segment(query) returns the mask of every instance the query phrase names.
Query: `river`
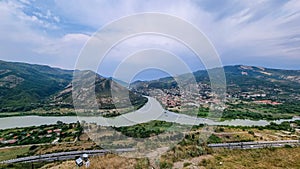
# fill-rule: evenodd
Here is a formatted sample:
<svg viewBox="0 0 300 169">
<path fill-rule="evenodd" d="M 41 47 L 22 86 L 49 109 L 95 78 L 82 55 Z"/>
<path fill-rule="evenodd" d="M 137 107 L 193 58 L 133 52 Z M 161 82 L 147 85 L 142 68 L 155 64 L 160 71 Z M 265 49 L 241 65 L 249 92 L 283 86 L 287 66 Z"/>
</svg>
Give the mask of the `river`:
<svg viewBox="0 0 300 169">
<path fill-rule="evenodd" d="M 242 126 L 253 126 L 251 125 L 260 126 L 264 126 L 270 124 L 271 121 L 261 120 L 256 121 L 252 120 L 244 120 L 240 119 L 221 121 L 214 121 L 209 119 L 194 117 L 182 114 L 180 114 L 164 110 L 158 101 L 154 98 L 148 97 L 148 102 L 140 109 L 136 111 L 119 116 L 114 118 L 94 117 L 78 116 L 58 116 L 54 117 L 44 116 L 18 116 L 12 117 L 0 118 L 0 129 L 4 129 L 11 128 L 20 127 L 37 126 L 45 124 L 54 124 L 58 121 L 61 121 L 65 123 L 72 123 L 78 121 L 85 121 L 89 123 L 93 122 L 103 126 L 114 126 L 118 127 L 123 126 L 129 126 L 137 124 L 142 123 L 148 122 L 152 120 L 158 120 L 170 122 L 175 122 L 180 124 L 195 125 L 201 124 L 216 125 Z M 292 119 L 284 119 L 273 121 L 278 124 L 284 121 L 289 121 L 300 120 L 300 117 L 295 117 Z"/>
</svg>

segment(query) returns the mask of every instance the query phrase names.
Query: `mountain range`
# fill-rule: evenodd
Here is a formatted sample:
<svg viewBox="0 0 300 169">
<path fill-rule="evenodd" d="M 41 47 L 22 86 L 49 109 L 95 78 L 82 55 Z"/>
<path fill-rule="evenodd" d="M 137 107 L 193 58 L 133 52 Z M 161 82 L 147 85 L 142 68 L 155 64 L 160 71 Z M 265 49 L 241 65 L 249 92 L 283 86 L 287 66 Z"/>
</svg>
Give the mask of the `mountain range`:
<svg viewBox="0 0 300 169">
<path fill-rule="evenodd" d="M 38 108 L 45 108 L 49 109 L 56 108 L 73 108 L 72 89 L 73 70 L 65 70 L 57 68 L 53 68 L 48 66 L 32 64 L 0 61 L 0 112 L 6 112 L 27 111 Z M 147 100 L 147 99 L 138 94 L 131 92 L 126 88 L 116 83 L 110 78 L 103 77 L 91 71 L 80 71 L 86 75 L 84 80 L 91 78 L 95 78 L 95 92 L 97 97 L 97 101 L 99 105 L 99 109 L 111 109 L 115 108 L 110 91 L 113 82 L 115 87 L 119 90 L 128 91 L 129 95 L 130 100 L 133 106 L 142 106 Z M 91 84 L 85 87 L 87 91 L 90 86 L 93 85 Z M 81 97 L 81 99 L 89 99 L 86 97 Z M 122 98 L 116 98 L 121 102 Z M 79 93 L 81 96 L 83 93 Z"/>
<path fill-rule="evenodd" d="M 41 65 L 22 63 L 0 61 L 0 112 L 6 112 L 27 111 L 39 108 L 73 108 L 72 89 L 73 70 L 67 70 Z M 250 99 L 253 95 L 265 97 L 260 99 L 269 99 L 273 101 L 284 102 L 300 101 L 300 70 L 289 70 L 273 69 L 260 67 L 239 65 L 234 66 L 225 66 L 224 70 L 226 78 L 227 92 L 228 96 L 243 99 Z M 119 84 L 119 81 L 112 78 L 105 78 L 91 71 L 79 71 L 85 74 L 86 78 L 95 77 L 95 90 L 99 109 L 112 109 L 116 108 L 112 98 L 111 89 L 111 85 L 116 86 L 116 91 L 127 91 L 132 105 L 139 107 L 148 101 L 142 94 L 147 95 L 149 90 L 153 89 L 170 90 L 178 87 L 177 83 L 172 77 L 162 78 L 157 80 L 147 81 L 137 81 L 131 84 L 129 89 Z M 210 80 L 206 70 L 200 70 L 193 73 L 197 83 L 205 86 L 209 91 Z M 127 105 L 122 103 L 122 98 L 117 98 L 121 106 L 126 107 Z M 188 79 L 188 75 L 180 75 L 180 78 L 184 78 Z M 201 87 L 199 93 L 205 95 Z M 86 86 L 87 91 L 92 85 L 92 84 Z M 86 95 L 80 99 L 88 99 Z"/>
<path fill-rule="evenodd" d="M 225 73 L 227 94 L 239 98 L 246 94 L 250 95 L 253 94 L 261 94 L 266 95 L 266 98 L 269 99 L 282 101 L 295 100 L 300 100 L 300 70 L 287 70 L 266 68 L 262 67 L 239 65 L 235 65 L 233 66 L 224 66 L 223 68 Z M 156 80 L 148 81 L 138 81 L 131 84 L 131 88 L 138 91 L 146 91 L 150 89 L 170 89 L 178 87 L 178 85 L 175 79 L 171 77 L 167 77 Z M 193 76 L 198 84 L 206 84 L 206 86 L 210 86 L 210 79 L 207 70 L 200 70 L 193 73 Z M 190 75 L 185 75 L 180 75 L 177 79 L 187 79 L 191 77 Z M 219 69 L 221 68 L 214 68 Z M 213 69 L 211 71 L 215 70 Z"/>
</svg>

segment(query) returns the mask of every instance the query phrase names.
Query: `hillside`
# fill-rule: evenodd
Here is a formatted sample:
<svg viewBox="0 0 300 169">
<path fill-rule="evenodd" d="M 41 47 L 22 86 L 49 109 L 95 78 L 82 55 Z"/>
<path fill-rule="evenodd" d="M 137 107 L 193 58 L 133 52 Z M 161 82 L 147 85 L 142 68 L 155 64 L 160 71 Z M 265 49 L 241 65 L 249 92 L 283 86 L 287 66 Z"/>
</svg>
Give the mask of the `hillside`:
<svg viewBox="0 0 300 169">
<path fill-rule="evenodd" d="M 45 110 L 49 110 L 57 108 L 73 108 L 72 95 L 72 83 L 73 71 L 54 68 L 47 66 L 22 63 L 8 62 L 0 61 L 0 112 L 6 112 L 27 111 L 39 108 Z M 112 99 L 111 92 L 111 84 L 120 90 L 129 91 L 109 78 L 102 77 L 96 73 L 95 88 L 97 97 L 97 101 L 99 104 L 99 109 L 110 109 L 115 108 Z M 129 92 L 131 104 L 135 106 L 141 106 L 148 100 L 140 95 Z M 90 71 L 80 71 L 84 73 L 89 72 L 85 78 L 89 78 L 94 77 L 95 73 Z M 84 100 L 88 97 L 84 97 L 84 93 L 78 93 Z M 116 98 L 121 102 L 123 98 Z M 93 85 L 88 83 L 87 88 Z M 121 105 L 124 107 L 129 105 Z M 87 79 L 80 79 L 83 80 Z"/>
<path fill-rule="evenodd" d="M 72 78 L 72 71 L 68 70 L 64 70 L 56 68 L 52 68 L 48 66 L 35 65 L 23 63 L 19 63 L 9 62 L 0 61 L 0 106 L 2 112 L 9 111 L 25 111 L 39 105 L 44 104 L 48 101 L 50 96 L 64 89 L 70 82 Z"/>
<path fill-rule="evenodd" d="M 239 97 L 244 97 L 239 93 L 245 93 L 249 92 L 255 94 L 265 94 L 267 99 L 271 99 L 275 101 L 292 101 L 299 100 L 300 90 L 300 70 L 290 70 L 270 69 L 266 68 L 249 66 L 244 66 L 240 65 L 238 66 L 231 66 L 225 67 L 225 72 L 226 76 L 228 93 L 235 94 Z"/>
<path fill-rule="evenodd" d="M 289 118 L 295 115 L 300 116 L 300 70 L 285 70 L 265 68 L 252 66 L 237 65 L 235 66 L 225 66 L 224 70 L 226 78 L 226 106 L 223 114 L 223 118 L 230 119 L 236 118 L 265 119 Z M 186 107 L 200 107 L 198 111 L 198 116 L 206 117 L 208 113 L 208 108 L 211 104 L 218 102 L 214 98 L 214 93 L 211 92 L 210 81 L 207 71 L 201 70 L 193 73 L 197 84 L 188 83 L 191 75 L 181 75 L 175 79 L 183 79 L 183 90 L 188 89 L 187 91 L 181 91 L 176 81 L 171 77 L 163 78 L 151 81 L 138 81 L 130 85 L 132 90 L 138 92 L 156 97 L 166 108 L 172 111 L 194 114 Z M 200 93 L 188 92 L 190 88 L 197 88 Z"/>
<path fill-rule="evenodd" d="M 77 102 L 77 106 L 84 108 L 93 106 L 91 98 L 92 93 L 89 93 L 95 91 L 97 102 L 99 109 L 109 109 L 122 108 L 131 107 L 130 103 L 131 104 L 138 107 L 144 104 L 148 100 L 141 96 L 130 91 L 126 88 L 121 85 L 110 78 L 105 78 L 91 71 L 81 71 L 79 76 L 76 78 L 74 78 L 74 83 L 80 82 L 80 83 L 84 82 L 84 86 L 80 87 L 76 92 Z M 61 106 L 68 107 L 72 105 L 74 96 L 72 92 L 73 84 L 71 83 L 66 86 L 63 90 L 56 94 L 51 101 L 51 103 L 59 104 Z M 128 93 L 130 101 L 126 100 Z M 112 92 L 116 93 L 116 96 L 111 94 Z"/>
<path fill-rule="evenodd" d="M 245 96 L 245 98 L 253 93 L 261 94 L 265 94 L 268 99 L 287 101 L 291 99 L 294 100 L 300 100 L 300 70 L 288 70 L 272 69 L 259 67 L 238 65 L 236 66 L 225 66 L 224 70 L 226 78 L 227 92 L 228 94 L 239 98 Z M 156 80 L 150 81 L 138 81 L 131 84 L 131 88 L 135 90 L 146 91 L 149 89 L 171 89 L 178 88 L 176 81 L 171 77 L 167 77 Z M 209 77 L 206 70 L 201 70 L 193 73 L 194 76 L 201 89 L 201 84 L 210 85 Z M 181 79 L 187 79 L 186 75 L 182 75 L 178 77 Z"/>
</svg>

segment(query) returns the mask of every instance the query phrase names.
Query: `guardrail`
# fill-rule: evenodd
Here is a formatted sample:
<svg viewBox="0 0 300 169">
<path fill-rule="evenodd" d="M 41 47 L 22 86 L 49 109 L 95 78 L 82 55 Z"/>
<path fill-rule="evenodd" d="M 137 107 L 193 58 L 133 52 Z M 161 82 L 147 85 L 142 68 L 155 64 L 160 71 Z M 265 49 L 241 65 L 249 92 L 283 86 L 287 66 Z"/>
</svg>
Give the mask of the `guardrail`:
<svg viewBox="0 0 300 169">
<path fill-rule="evenodd" d="M 263 141 L 251 142 L 247 142 L 229 143 L 224 143 L 212 144 L 208 144 L 209 147 L 214 148 L 242 148 L 240 149 L 247 148 L 254 148 L 273 147 L 278 147 L 286 145 L 300 145 L 300 140 L 281 140 L 279 141 Z"/>
<path fill-rule="evenodd" d="M 4 164 L 16 163 L 20 163 L 20 162 L 24 163 L 29 162 L 54 161 L 65 160 L 69 159 L 73 159 L 77 156 L 79 156 L 83 154 L 88 154 L 89 156 L 102 155 L 109 153 L 121 153 L 134 151 L 136 149 L 130 148 L 123 148 L 125 149 L 106 150 L 88 150 L 78 151 L 64 152 L 48 154 L 39 155 L 27 157 L 25 157 L 14 159 L 4 161 L 0 162 Z"/>
</svg>

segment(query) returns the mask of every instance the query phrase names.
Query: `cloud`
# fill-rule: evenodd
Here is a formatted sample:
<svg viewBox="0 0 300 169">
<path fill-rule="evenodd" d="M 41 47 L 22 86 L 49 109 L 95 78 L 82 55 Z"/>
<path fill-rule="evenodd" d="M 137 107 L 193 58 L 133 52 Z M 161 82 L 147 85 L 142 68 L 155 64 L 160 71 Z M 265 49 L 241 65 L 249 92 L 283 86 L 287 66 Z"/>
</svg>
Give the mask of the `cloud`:
<svg viewBox="0 0 300 169">
<path fill-rule="evenodd" d="M 0 7 L 1 12 L 0 17 L 2 18 L 0 26 L 1 31 L 0 34 L 0 59 L 12 61 L 20 61 L 33 63 L 46 64 L 58 67 L 73 69 L 76 61 L 76 57 L 83 46 L 90 36 L 82 33 L 71 33 L 63 34 L 63 36 L 56 36 L 52 31 L 62 31 L 58 30 L 57 26 L 50 22 L 49 19 L 53 19 L 59 21 L 59 18 L 47 10 L 46 14 L 32 12 L 32 16 L 24 12 L 30 2 L 26 0 L 26 4 L 15 1 L 0 1 Z"/>
<path fill-rule="evenodd" d="M 227 14 L 220 19 L 219 12 L 211 13 L 215 21 L 211 23 L 211 30 L 205 30 L 205 31 L 214 43 L 222 57 L 223 61 L 228 64 L 237 63 L 247 64 L 250 63 L 258 65 L 278 67 L 291 67 L 295 68 L 293 62 L 285 65 L 280 65 L 280 61 L 283 57 L 287 60 L 291 59 L 294 61 L 295 57 L 297 57 L 299 53 L 299 41 L 297 38 L 300 34 L 299 16 L 297 12 L 299 2 L 293 1 L 278 1 L 276 2 L 263 0 L 265 1 L 239 1 L 237 3 L 238 9 L 233 10 L 234 12 Z M 270 59 L 279 61 L 279 63 L 269 63 Z M 233 6 L 236 2 L 231 2 Z"/>
<path fill-rule="evenodd" d="M 1 18 L 0 29 L 0 59 L 48 64 L 56 66 L 70 68 L 74 67 L 78 54 L 85 43 L 95 31 L 118 18 L 142 12 L 159 12 L 169 14 L 186 20 L 198 27 L 212 41 L 220 55 L 224 64 L 251 64 L 271 67 L 292 68 L 299 68 L 300 38 L 300 2 L 296 0 L 279 1 L 265 0 L 254 1 L 250 0 L 222 0 L 193 0 L 181 1 L 167 0 L 163 1 L 155 0 L 150 1 L 130 0 L 126 1 L 120 0 L 103 1 L 95 0 L 50 0 L 46 2 L 27 0 L 17 1 L 13 0 L 7 1 L 0 1 Z M 167 49 L 185 59 L 196 70 L 200 62 L 194 63 L 192 54 L 176 42 L 164 37 L 138 37 L 140 38 L 129 39 L 115 48 L 109 56 L 108 60 L 116 63 L 133 51 L 151 47 Z"/>
<path fill-rule="evenodd" d="M 60 0 L 55 2 L 63 10 L 65 15 L 71 20 L 87 25 L 96 29 L 111 21 L 127 15 L 142 12 L 158 12 L 167 13 L 185 19 L 194 24 L 207 35 L 216 47 L 226 64 L 235 64 L 236 57 L 243 57 L 242 63 L 247 65 L 247 62 L 259 58 L 264 58 L 265 62 L 270 58 L 276 59 L 280 56 L 288 58 L 295 58 L 299 51 L 299 42 L 293 37 L 299 35 L 299 20 L 300 18 L 297 12 L 300 3 L 296 0 L 286 1 L 275 1 L 267 0 L 253 1 L 249 0 L 241 1 L 237 0 L 223 1 L 221 2 L 217 0 L 205 1 L 149 1 L 145 2 L 135 1 L 89 1 L 90 3 L 83 1 L 66 1 Z M 75 6 L 75 8 L 69 8 L 69 6 Z M 268 63 L 264 63 L 267 67 Z"/>
</svg>

